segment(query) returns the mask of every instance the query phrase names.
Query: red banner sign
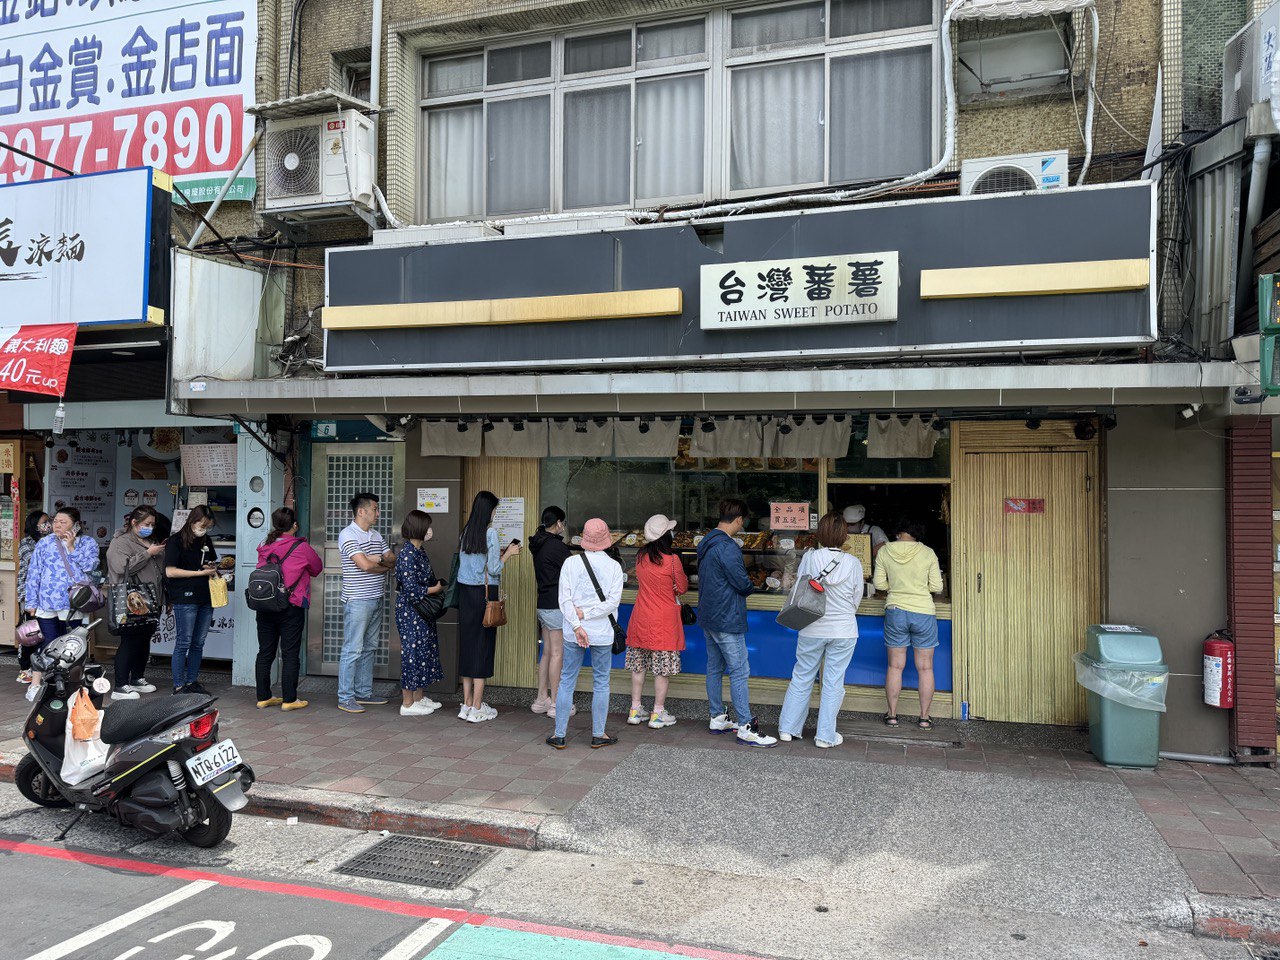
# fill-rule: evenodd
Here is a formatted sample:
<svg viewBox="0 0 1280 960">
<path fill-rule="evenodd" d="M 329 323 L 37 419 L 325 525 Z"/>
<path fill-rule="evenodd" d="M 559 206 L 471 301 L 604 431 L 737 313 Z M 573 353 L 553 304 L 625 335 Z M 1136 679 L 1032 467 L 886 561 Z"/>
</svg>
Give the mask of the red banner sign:
<svg viewBox="0 0 1280 960">
<path fill-rule="evenodd" d="M 77 328 L 75 324 L 32 325 L 0 327 L 0 389 L 62 397 L 65 393 Z"/>
<path fill-rule="evenodd" d="M 1005 498 L 1004 503 L 1004 514 L 1043 514 L 1045 510 L 1045 499 L 1012 498 Z"/>
</svg>

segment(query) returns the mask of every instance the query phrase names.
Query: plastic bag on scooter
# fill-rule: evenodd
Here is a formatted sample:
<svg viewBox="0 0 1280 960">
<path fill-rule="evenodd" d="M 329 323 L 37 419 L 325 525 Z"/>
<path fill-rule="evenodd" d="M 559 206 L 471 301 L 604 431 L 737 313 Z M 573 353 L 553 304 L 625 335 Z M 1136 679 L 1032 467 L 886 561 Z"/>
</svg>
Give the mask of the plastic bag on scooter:
<svg viewBox="0 0 1280 960">
<path fill-rule="evenodd" d="M 70 711 L 70 718 L 74 739 L 83 741 L 97 738 L 101 723 L 101 717 L 99 712 L 92 702 L 91 697 L 83 691 L 78 691 Z"/>
<path fill-rule="evenodd" d="M 68 723 L 66 727 L 63 765 L 60 772 L 61 778 L 66 784 L 74 786 L 95 775 L 105 768 L 108 750 L 106 745 L 99 739 L 102 714 L 94 709 L 96 715 L 91 738 L 82 740 L 75 737 L 75 722 Z M 84 691 L 77 691 L 71 710 L 73 718 L 82 700 L 93 710 L 88 696 Z"/>
</svg>

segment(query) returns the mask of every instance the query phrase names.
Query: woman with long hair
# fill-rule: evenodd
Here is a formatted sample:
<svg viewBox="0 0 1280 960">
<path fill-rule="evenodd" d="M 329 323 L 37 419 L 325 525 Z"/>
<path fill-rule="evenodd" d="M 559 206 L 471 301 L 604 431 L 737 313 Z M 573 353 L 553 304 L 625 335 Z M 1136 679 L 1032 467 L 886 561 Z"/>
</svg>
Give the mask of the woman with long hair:
<svg viewBox="0 0 1280 960">
<path fill-rule="evenodd" d="M 501 578 L 506 561 L 521 552 L 518 540 L 501 548 L 498 534 L 491 524 L 499 499 L 490 491 L 480 491 L 475 497 L 460 540 L 460 557 L 457 582 L 459 651 L 458 670 L 463 682 L 464 698 L 458 717 L 474 724 L 494 719 L 498 713 L 483 701 L 485 681 L 493 675 L 496 643 L 496 627 L 484 627 L 483 622 L 487 599 L 498 599 Z"/>
<path fill-rule="evenodd" d="M 560 570 L 572 554 L 564 539 L 566 514 L 560 507 L 552 505 L 544 508 L 539 528 L 530 539 L 537 591 L 537 613 L 541 643 L 541 655 L 538 661 L 538 688 L 531 708 L 534 713 L 545 713 L 554 718 L 555 704 L 560 673 L 562 668 L 563 618 L 558 605 L 558 590 Z"/>
<path fill-rule="evenodd" d="M 257 690 L 257 708 L 262 709 L 279 705 L 284 712 L 308 707 L 308 701 L 299 699 L 297 689 L 300 667 L 300 654 L 305 631 L 312 579 L 323 571 L 323 560 L 304 538 L 299 537 L 296 512 L 290 507 L 280 507 L 271 514 L 272 528 L 258 550 L 258 568 L 269 562 L 279 563 L 290 606 L 282 612 L 256 610 L 259 649 L 255 664 L 255 678 Z M 272 696 L 271 673 L 278 651 L 282 661 L 281 678 L 282 698 Z"/>
<path fill-rule="evenodd" d="M 677 524 L 663 515 L 655 515 L 645 523 L 644 534 L 647 542 L 638 552 L 636 563 L 638 594 L 628 627 L 626 665 L 631 672 L 632 701 L 627 723 L 635 726 L 647 721 L 649 728 L 658 729 L 675 724 L 676 719 L 664 709 L 670 678 L 681 672 L 681 651 L 686 647 L 678 597 L 689 591 L 689 583 L 680 558 L 675 551 L 672 532 Z M 654 676 L 655 699 L 652 712 L 645 714 L 642 699 L 646 672 Z"/>
<path fill-rule="evenodd" d="M 153 586 L 157 603 L 163 598 L 163 573 L 161 556 L 165 549 L 163 545 L 151 542 L 154 532 L 156 513 L 154 508 L 143 505 L 135 508 L 126 518 L 123 528 L 116 533 L 107 550 L 108 583 L 125 584 L 135 580 Z M 137 699 L 140 694 L 154 692 L 157 688 L 148 682 L 144 675 L 150 654 L 150 644 L 158 626 L 158 621 L 146 626 L 121 626 L 114 666 L 116 683 L 112 699 Z"/>
<path fill-rule="evenodd" d="M 100 563 L 99 547 L 92 537 L 82 535 L 81 515 L 75 507 L 63 506 L 56 511 L 52 524 L 52 534 L 41 539 L 33 550 L 28 569 L 25 591 L 25 608 L 28 615 L 37 618 L 44 639 L 35 649 L 41 649 L 51 641 L 64 634 L 84 618 L 71 608 L 70 594 L 74 584 L 86 581 Z M 42 678 L 40 672 L 33 670 L 27 698 L 32 701 Z"/>
<path fill-rule="evenodd" d="M 32 555 L 38 541 L 52 532 L 52 519 L 42 510 L 34 510 L 28 514 L 24 528 L 24 536 L 19 545 L 17 579 L 17 595 L 20 600 L 25 600 L 26 581 Z M 18 653 L 19 673 L 17 680 L 21 683 L 30 683 L 32 647 L 21 646 Z"/>
<path fill-rule="evenodd" d="M 205 693 L 209 692 L 197 681 L 204 645 L 212 619 L 209 585 L 210 578 L 217 575 L 217 555 L 209 535 L 216 522 L 208 506 L 200 505 L 191 510 L 180 530 L 168 539 L 165 549 L 165 572 L 168 598 L 174 609 L 176 630 L 176 638 L 172 661 L 173 693 Z"/>
<path fill-rule="evenodd" d="M 436 624 L 419 615 L 413 604 L 444 591 L 446 583 L 437 578 L 424 546 L 432 538 L 431 517 L 423 511 L 413 510 L 406 515 L 401 528 L 403 545 L 397 556 L 395 571 L 397 590 L 395 606 L 396 624 L 401 643 L 401 716 L 419 716 L 428 715 L 441 707 L 441 703 L 427 696 L 427 688 L 443 679 Z"/>
</svg>

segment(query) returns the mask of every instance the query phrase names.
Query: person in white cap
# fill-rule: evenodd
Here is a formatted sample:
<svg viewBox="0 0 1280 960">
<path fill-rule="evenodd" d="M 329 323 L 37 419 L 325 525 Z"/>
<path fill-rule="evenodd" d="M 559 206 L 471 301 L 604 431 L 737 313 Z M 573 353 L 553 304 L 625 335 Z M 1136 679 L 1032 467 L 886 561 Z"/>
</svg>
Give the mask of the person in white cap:
<svg viewBox="0 0 1280 960">
<path fill-rule="evenodd" d="M 874 563 L 875 557 L 883 546 L 888 543 L 888 539 L 883 529 L 866 521 L 866 509 L 864 505 L 856 504 L 844 508 L 843 517 L 847 527 L 847 535 L 869 534 L 871 538 L 871 558 Z M 850 541 L 846 540 L 843 551 L 855 555 Z"/>
<path fill-rule="evenodd" d="M 628 626 L 626 665 L 631 672 L 632 701 L 627 723 L 634 726 L 647 722 L 650 728 L 659 729 L 676 724 L 676 719 L 664 709 L 670 677 L 681 672 L 681 652 L 686 646 L 678 597 L 688 592 L 689 582 L 673 544 L 675 522 L 660 514 L 649 518 L 644 527 L 645 545 L 639 549 L 635 567 L 638 586 L 638 594 Z M 646 713 L 641 701 L 646 673 L 653 673 L 655 695 L 652 713 Z"/>
</svg>

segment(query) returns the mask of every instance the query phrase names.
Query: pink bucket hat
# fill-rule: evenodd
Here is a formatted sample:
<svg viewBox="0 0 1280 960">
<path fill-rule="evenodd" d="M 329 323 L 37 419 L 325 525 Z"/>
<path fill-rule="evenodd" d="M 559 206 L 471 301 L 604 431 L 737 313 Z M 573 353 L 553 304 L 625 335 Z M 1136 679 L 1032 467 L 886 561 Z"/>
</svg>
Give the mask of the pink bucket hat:
<svg viewBox="0 0 1280 960">
<path fill-rule="evenodd" d="M 581 545 L 584 550 L 591 551 L 602 551 L 612 545 L 612 535 L 606 522 L 598 518 L 587 520 L 583 527 L 581 537 Z"/>
</svg>

